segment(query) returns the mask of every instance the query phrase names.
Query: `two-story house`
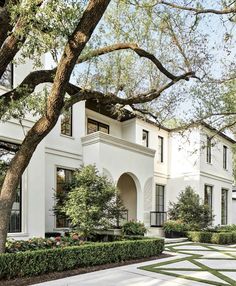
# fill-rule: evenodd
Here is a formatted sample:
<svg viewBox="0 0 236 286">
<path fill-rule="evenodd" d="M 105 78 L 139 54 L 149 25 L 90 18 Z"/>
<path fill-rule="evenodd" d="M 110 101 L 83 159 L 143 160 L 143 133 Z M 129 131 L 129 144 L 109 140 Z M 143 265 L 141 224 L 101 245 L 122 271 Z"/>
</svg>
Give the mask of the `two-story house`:
<svg viewBox="0 0 236 286">
<path fill-rule="evenodd" d="M 55 202 L 54 193 L 59 190 L 63 190 L 64 184 L 70 181 L 74 170 L 82 165 L 95 164 L 99 171 L 104 174 L 119 188 L 121 197 L 128 212 L 128 219 L 143 221 L 149 229 L 149 234 L 160 234 L 159 230 L 166 218 L 169 202 L 176 201 L 178 194 L 187 186 L 191 186 L 212 209 L 215 216 L 215 224 L 231 224 L 232 210 L 232 155 L 231 148 L 235 141 L 221 133 L 216 134 L 216 131 L 206 124 L 193 127 L 183 132 L 168 129 L 134 115 L 128 111 L 120 118 L 94 101 L 76 103 L 71 110 L 62 116 L 55 127 L 45 139 L 39 145 L 31 161 L 22 178 L 12 210 L 11 219 L 9 227 L 9 235 L 18 238 L 26 238 L 34 236 L 44 236 L 45 232 L 62 230 L 68 227 L 66 219 L 54 217 L 52 210 Z M 1 160 L 7 160 L 14 155 L 15 147 L 21 144 L 25 134 L 34 122 L 34 118 L 30 116 L 20 122 L 16 120 L 10 120 L 0 123 L 0 150 L 8 149 L 7 157 L 2 156 Z M 15 87 L 30 69 L 30 65 L 15 67 L 14 72 L 9 72 L 7 80 L 1 83 L 0 92 L 4 93 L 12 83 Z"/>
</svg>

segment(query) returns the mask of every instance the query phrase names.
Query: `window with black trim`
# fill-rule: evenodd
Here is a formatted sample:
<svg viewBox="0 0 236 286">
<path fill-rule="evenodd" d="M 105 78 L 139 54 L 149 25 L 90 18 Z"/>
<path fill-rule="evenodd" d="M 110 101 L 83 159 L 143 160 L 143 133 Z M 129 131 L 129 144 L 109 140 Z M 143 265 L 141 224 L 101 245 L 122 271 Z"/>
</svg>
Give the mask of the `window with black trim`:
<svg viewBox="0 0 236 286">
<path fill-rule="evenodd" d="M 227 225 L 228 221 L 228 190 L 223 188 L 222 187 L 221 194 L 221 224 L 223 225 Z"/>
<path fill-rule="evenodd" d="M 146 130 L 142 130 L 142 145 L 146 147 L 150 146 L 149 145 L 149 132 Z"/>
<path fill-rule="evenodd" d="M 227 163 L 228 157 L 227 159 L 228 155 L 228 147 L 224 145 L 223 146 L 223 168 L 226 169 L 227 169 Z"/>
<path fill-rule="evenodd" d="M 208 163 L 212 163 L 212 148 L 211 137 L 207 136 L 206 152 L 206 162 Z"/>
<path fill-rule="evenodd" d="M 57 168 L 56 179 L 56 188 L 57 196 L 56 194 L 58 204 L 62 205 L 64 201 L 66 198 L 68 190 L 68 187 L 72 180 L 73 173 L 74 171 L 69 169 L 61 168 Z M 58 228 L 62 228 L 69 227 L 69 221 L 65 215 L 58 215 L 60 214 L 56 215 L 56 227 Z"/>
<path fill-rule="evenodd" d="M 99 131 L 109 134 L 109 125 L 107 125 L 105 124 L 92 119 L 88 118 L 87 125 L 87 134 L 89 134 Z"/>
<path fill-rule="evenodd" d="M 158 149 L 157 154 L 158 158 L 158 162 L 163 162 L 164 160 L 164 152 L 163 154 L 164 150 L 164 138 L 160 136 L 158 136 Z"/>
<path fill-rule="evenodd" d="M 13 65 L 11 62 L 7 67 L 5 71 L 0 79 L 0 85 L 1 85 L 5 87 L 10 89 L 13 88 Z"/>
<path fill-rule="evenodd" d="M 72 120 L 73 116 L 72 107 L 70 108 L 62 114 L 61 121 L 61 134 L 68 136 L 72 136 Z"/>
<path fill-rule="evenodd" d="M 164 185 L 160 185 L 156 184 L 156 211 L 159 212 L 164 212 L 165 208 L 165 187 Z"/>
<path fill-rule="evenodd" d="M 205 205 L 208 205 L 211 212 L 212 212 L 212 208 L 213 194 L 213 186 L 209 185 L 205 185 L 204 190 L 204 201 Z"/>
<path fill-rule="evenodd" d="M 21 181 L 16 191 L 15 197 L 12 208 L 9 221 L 8 232 L 11 233 L 17 233 L 22 231 L 22 190 L 21 185 L 22 187 Z M 20 145 L 12 143 L 3 141 L 0 141 L 0 189 L 3 182 L 8 166 L 15 154 L 18 150 Z"/>
</svg>

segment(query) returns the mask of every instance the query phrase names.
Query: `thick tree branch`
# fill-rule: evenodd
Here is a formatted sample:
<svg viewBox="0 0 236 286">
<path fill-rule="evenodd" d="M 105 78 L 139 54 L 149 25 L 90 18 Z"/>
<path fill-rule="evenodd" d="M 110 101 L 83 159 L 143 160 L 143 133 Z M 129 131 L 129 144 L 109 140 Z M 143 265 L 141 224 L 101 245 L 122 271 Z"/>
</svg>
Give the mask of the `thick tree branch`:
<svg viewBox="0 0 236 286">
<path fill-rule="evenodd" d="M 221 9 L 223 10 L 209 9 L 202 9 L 191 7 L 183 6 L 172 3 L 165 1 L 161 0 L 157 2 L 159 3 L 157 4 L 163 4 L 170 7 L 182 10 L 194 12 L 197 14 L 209 14 L 209 13 L 221 15 L 228 14 L 236 13 L 236 7 L 230 7 Z"/>
<path fill-rule="evenodd" d="M 154 55 L 139 47 L 137 44 L 133 43 L 120 43 L 112 45 L 106 47 L 100 48 L 80 57 L 77 62 L 77 63 L 81 63 L 89 60 L 95 57 L 110 53 L 115 51 L 127 49 L 133 50 L 135 53 L 141 57 L 144 57 L 152 61 L 157 68 L 165 75 L 169 78 L 169 79 L 174 80 L 178 78 L 178 76 L 174 75 L 167 70 L 162 64 Z"/>
</svg>

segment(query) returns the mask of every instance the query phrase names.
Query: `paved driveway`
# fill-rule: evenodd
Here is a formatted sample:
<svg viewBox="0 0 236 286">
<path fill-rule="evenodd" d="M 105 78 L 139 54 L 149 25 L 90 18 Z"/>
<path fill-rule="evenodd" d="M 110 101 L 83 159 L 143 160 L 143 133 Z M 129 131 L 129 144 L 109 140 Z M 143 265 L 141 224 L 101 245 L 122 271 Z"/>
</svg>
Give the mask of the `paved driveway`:
<svg viewBox="0 0 236 286">
<path fill-rule="evenodd" d="M 212 245 L 188 243 L 174 244 L 166 246 L 166 252 L 175 255 L 172 257 L 142 263 L 129 265 L 80 275 L 52 281 L 34 285 L 43 286 L 93 286 L 160 286 L 164 286 L 197 285 L 201 286 L 208 285 L 236 285 L 236 249 L 234 246 L 224 247 Z"/>
</svg>

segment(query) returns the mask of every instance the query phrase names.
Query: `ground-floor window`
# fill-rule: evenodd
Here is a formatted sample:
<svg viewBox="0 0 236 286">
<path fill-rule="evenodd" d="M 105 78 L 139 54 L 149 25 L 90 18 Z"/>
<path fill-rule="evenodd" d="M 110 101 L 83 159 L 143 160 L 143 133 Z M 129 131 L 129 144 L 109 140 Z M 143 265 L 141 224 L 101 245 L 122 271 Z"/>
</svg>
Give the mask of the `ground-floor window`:
<svg viewBox="0 0 236 286">
<path fill-rule="evenodd" d="M 66 192 L 68 191 L 68 184 L 71 183 L 72 180 L 73 170 L 66 169 L 62 168 L 57 168 L 57 172 L 56 176 L 57 180 L 56 190 L 57 194 L 57 198 L 58 198 L 60 202 L 58 203 L 62 203 L 66 196 Z M 56 218 L 56 227 L 59 228 L 64 228 L 69 226 L 69 224 L 68 220 L 65 216 L 59 215 L 57 215 Z"/>
<path fill-rule="evenodd" d="M 212 213 L 212 204 L 213 190 L 213 186 L 209 185 L 205 185 L 204 192 L 204 203 L 209 206 L 209 208 L 211 211 Z"/>
<path fill-rule="evenodd" d="M 222 225 L 226 225 L 228 222 L 228 190 L 226 189 L 222 189 L 221 192 L 221 223 Z"/>
<path fill-rule="evenodd" d="M 165 207 L 164 203 L 165 205 L 165 186 L 161 185 L 158 185 L 157 183 L 156 188 L 156 211 L 159 212 L 164 212 Z"/>
<path fill-rule="evenodd" d="M 22 230 L 22 195 L 21 183 L 20 183 L 16 191 L 15 198 L 12 208 L 10 218 L 8 230 L 9 233 L 14 233 L 21 232 Z M 18 150 L 19 149 L 19 145 L 18 144 L 10 143 L 11 142 L 0 141 L 0 190 L 4 179 L 8 166 L 15 154 Z"/>
</svg>

